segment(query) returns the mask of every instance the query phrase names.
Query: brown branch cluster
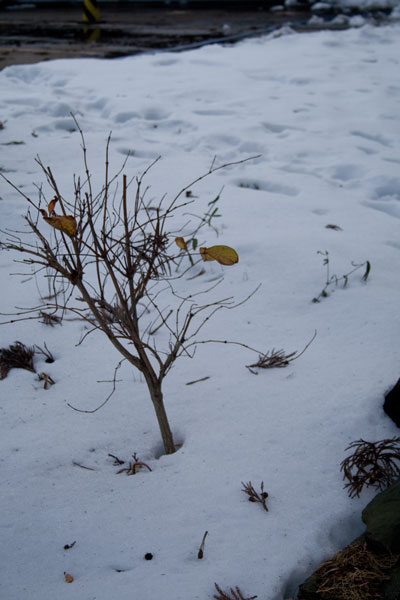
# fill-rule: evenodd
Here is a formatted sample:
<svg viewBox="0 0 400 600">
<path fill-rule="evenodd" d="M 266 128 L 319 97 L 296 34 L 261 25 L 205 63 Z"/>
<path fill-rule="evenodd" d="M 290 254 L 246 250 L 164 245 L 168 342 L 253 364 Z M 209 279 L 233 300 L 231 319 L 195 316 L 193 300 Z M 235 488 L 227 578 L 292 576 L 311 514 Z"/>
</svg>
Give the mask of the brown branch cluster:
<svg viewBox="0 0 400 600">
<path fill-rule="evenodd" d="M 258 596 L 253 596 L 245 598 L 239 587 L 230 588 L 229 592 L 224 592 L 215 582 L 215 587 L 219 595 L 214 594 L 214 599 L 217 600 L 255 600 Z"/>
<path fill-rule="evenodd" d="M 268 496 L 268 493 L 264 491 L 264 484 L 262 481 L 260 487 L 262 492 L 258 493 L 250 482 L 246 484 L 242 482 L 243 487 L 242 491 L 248 495 L 248 500 L 251 502 L 257 502 L 261 504 L 264 510 L 268 512 L 268 508 L 266 504 L 266 500 Z"/>
<path fill-rule="evenodd" d="M 273 349 L 264 354 L 260 354 L 257 362 L 250 365 L 246 365 L 250 372 L 256 375 L 259 374 L 253 369 L 260 369 L 283 368 L 287 366 L 292 362 L 300 357 L 308 348 L 314 340 L 317 334 L 316 330 L 313 336 L 301 352 L 296 351 L 286 354 L 283 349 L 277 350 Z"/>
<path fill-rule="evenodd" d="M 341 470 L 343 473 L 343 479 L 348 481 L 343 488 L 347 489 L 350 497 L 359 497 L 364 487 L 373 487 L 379 490 L 383 490 L 388 487 L 400 477 L 400 436 L 375 442 L 368 442 L 362 439 L 352 442 L 346 449 L 354 452 L 341 462 Z"/>
</svg>

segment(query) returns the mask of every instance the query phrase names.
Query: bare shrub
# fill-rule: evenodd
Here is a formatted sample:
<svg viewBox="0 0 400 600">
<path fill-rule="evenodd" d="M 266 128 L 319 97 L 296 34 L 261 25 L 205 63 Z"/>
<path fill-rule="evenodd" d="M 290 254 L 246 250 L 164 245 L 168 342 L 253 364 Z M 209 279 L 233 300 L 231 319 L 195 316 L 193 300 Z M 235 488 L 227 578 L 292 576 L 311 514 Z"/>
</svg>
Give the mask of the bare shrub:
<svg viewBox="0 0 400 600">
<path fill-rule="evenodd" d="M 106 148 L 104 183 L 98 192 L 94 192 L 94 182 L 88 166 L 86 145 L 82 131 L 77 124 L 81 136 L 85 174 L 82 179 L 74 177 L 74 194 L 63 196 L 50 168 L 37 159 L 50 187 L 52 199 L 47 203 L 42 187 L 38 187 L 39 201 L 34 202 L 2 174 L 7 182 L 24 197 L 29 206 L 26 218 L 27 234 L 6 231 L 7 238 L 0 247 L 20 253 L 23 263 L 38 272 L 52 273 L 52 296 L 39 307 L 19 310 L 20 319 L 25 319 L 29 313 L 46 312 L 53 315 L 57 310 L 68 311 L 89 323 L 88 335 L 93 331 L 101 331 L 123 358 L 143 375 L 153 404 L 166 453 L 173 453 L 176 449 L 165 409 L 162 388 L 163 380 L 179 356 L 193 357 L 197 344 L 216 340 L 199 340 L 199 333 L 206 323 L 222 309 L 230 309 L 236 307 L 232 297 L 216 299 L 210 295 L 223 280 L 222 274 L 217 280 L 208 284 L 198 278 L 195 287 L 188 277 L 189 272 L 197 274 L 196 266 L 203 261 L 215 260 L 223 265 L 231 265 L 238 261 L 236 251 L 223 245 L 195 250 L 193 243 L 188 247 L 182 235 L 191 240 L 198 238 L 199 222 L 192 226 L 189 221 L 183 222 L 183 213 L 194 200 L 191 194 L 185 195 L 197 182 L 228 165 L 215 166 L 213 161 L 208 171 L 183 188 L 170 200 L 166 195 L 156 202 L 147 199 L 144 181 L 155 162 L 143 173 L 130 181 L 123 175 L 120 189 L 117 184 L 125 166 L 111 178 L 109 172 L 109 137 Z M 207 225 L 212 212 L 200 224 Z M 108 399 L 98 408 L 81 412 L 96 412 Z M 186 261 L 180 269 L 181 258 Z"/>
</svg>

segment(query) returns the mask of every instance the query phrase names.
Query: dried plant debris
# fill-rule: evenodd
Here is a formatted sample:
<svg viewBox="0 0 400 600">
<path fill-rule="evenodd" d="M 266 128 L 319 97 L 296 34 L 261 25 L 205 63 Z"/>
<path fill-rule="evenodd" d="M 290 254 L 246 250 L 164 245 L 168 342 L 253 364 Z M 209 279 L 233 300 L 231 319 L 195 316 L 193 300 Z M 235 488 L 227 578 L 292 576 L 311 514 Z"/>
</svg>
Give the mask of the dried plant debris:
<svg viewBox="0 0 400 600">
<path fill-rule="evenodd" d="M 287 366 L 292 362 L 300 357 L 308 348 L 314 340 L 317 334 L 316 330 L 313 336 L 301 352 L 294 351 L 286 355 L 283 349 L 277 350 L 273 349 L 265 354 L 259 356 L 257 363 L 245 366 L 252 373 L 256 375 L 259 374 L 253 369 L 260 369 L 283 368 Z"/>
<path fill-rule="evenodd" d="M 322 600 L 375 600 L 380 597 L 379 588 L 389 578 L 388 573 L 400 556 L 389 553 L 377 554 L 369 550 L 366 544 L 359 543 L 347 547 L 338 553 L 331 559 L 324 562 L 316 572 L 318 579 L 317 595 Z"/>
<path fill-rule="evenodd" d="M 368 442 L 362 439 L 352 442 L 346 449 L 354 452 L 341 463 L 341 470 L 343 473 L 343 479 L 347 479 L 348 483 L 343 488 L 347 488 L 350 497 L 358 497 L 364 487 L 373 487 L 379 490 L 384 490 L 397 480 L 400 476 L 400 436 L 375 442 Z"/>
<path fill-rule="evenodd" d="M 268 497 L 268 493 L 264 491 L 264 484 L 265 483 L 261 482 L 261 494 L 257 493 L 250 481 L 246 484 L 242 482 L 243 488 L 241 490 L 249 496 L 248 500 L 251 502 L 258 502 L 263 506 L 264 510 L 268 512 L 268 508 L 266 504 L 266 498 Z"/>
<path fill-rule="evenodd" d="M 290 364 L 291 361 L 295 360 L 297 352 L 293 352 L 289 354 L 285 354 L 283 349 L 278 350 L 272 349 L 272 350 L 263 355 L 259 355 L 259 358 L 257 362 L 250 365 L 246 365 L 247 369 L 254 374 L 259 374 L 253 369 L 260 368 L 264 369 L 279 368 L 283 368 Z"/>
<path fill-rule="evenodd" d="M 6 378 L 11 368 L 21 368 L 36 373 L 33 362 L 35 351 L 34 347 L 27 347 L 22 343 L 18 341 L 6 348 L 0 348 L 0 380 Z"/>
<path fill-rule="evenodd" d="M 349 279 L 353 274 L 360 269 L 365 269 L 361 279 L 366 284 L 371 270 L 371 263 L 367 260 L 359 264 L 352 261 L 351 264 L 353 268 L 348 272 L 342 276 L 332 275 L 330 269 L 330 263 L 329 252 L 325 250 L 316 252 L 323 256 L 323 264 L 326 269 L 326 278 L 325 285 L 320 294 L 312 299 L 312 303 L 319 303 L 322 298 L 326 298 L 329 296 L 328 289 L 332 288 L 330 286 L 337 287 L 340 283 L 344 289 L 348 285 Z"/>
<path fill-rule="evenodd" d="M 132 456 L 132 460 L 127 463 L 116 456 L 112 454 L 107 455 L 114 459 L 114 465 L 119 466 L 126 464 L 128 465 L 117 471 L 117 475 L 125 472 L 128 475 L 135 475 L 141 468 L 145 467 L 151 472 L 152 470 L 147 464 L 139 460 L 135 452 Z"/>
<path fill-rule="evenodd" d="M 57 324 L 61 324 L 62 323 L 62 319 L 58 316 L 44 311 L 40 311 L 40 318 L 42 319 L 41 323 L 48 325 L 53 326 Z"/>
<path fill-rule="evenodd" d="M 63 550 L 68 550 L 73 548 L 75 546 L 76 542 L 77 541 L 74 541 L 70 544 L 65 544 L 63 548 L 65 549 Z"/>
<path fill-rule="evenodd" d="M 44 383 L 43 388 L 46 390 L 48 390 L 51 386 L 55 384 L 55 381 L 47 374 L 43 372 L 38 375 L 38 377 L 39 381 L 43 381 Z"/>
<path fill-rule="evenodd" d="M 245 598 L 242 593 L 239 587 L 235 587 L 235 589 L 231 588 L 229 592 L 222 591 L 220 587 L 215 583 L 215 587 L 219 595 L 214 594 L 213 598 L 216 600 L 255 600 L 258 596 L 253 596 Z"/>
<path fill-rule="evenodd" d="M 35 345 L 36 350 L 34 351 L 37 353 L 41 354 L 46 357 L 45 360 L 46 363 L 53 363 L 55 360 L 53 355 L 46 345 L 46 343 L 44 343 L 44 349 L 37 345 Z"/>
<path fill-rule="evenodd" d="M 198 553 L 197 558 L 199 559 L 203 559 L 204 555 L 204 547 L 206 538 L 208 534 L 208 531 L 205 531 L 202 540 Z"/>
<path fill-rule="evenodd" d="M 327 224 L 325 227 L 325 228 L 337 231 L 342 231 L 342 228 L 340 226 L 333 224 Z"/>
</svg>

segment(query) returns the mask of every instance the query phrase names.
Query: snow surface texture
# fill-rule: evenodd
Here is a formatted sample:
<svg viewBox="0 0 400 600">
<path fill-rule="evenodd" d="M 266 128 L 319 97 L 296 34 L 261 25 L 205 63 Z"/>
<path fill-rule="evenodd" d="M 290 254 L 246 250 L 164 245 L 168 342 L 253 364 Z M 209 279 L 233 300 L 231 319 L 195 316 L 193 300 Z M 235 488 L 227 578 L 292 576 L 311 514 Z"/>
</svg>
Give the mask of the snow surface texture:
<svg viewBox="0 0 400 600">
<path fill-rule="evenodd" d="M 297 586 L 321 561 L 362 532 L 361 510 L 375 493 L 366 489 L 360 499 L 349 500 L 338 468 L 349 442 L 361 438 L 372 441 L 399 434 L 382 410 L 383 394 L 399 377 L 400 238 L 400 25 L 333 32 L 275 35 L 226 47 L 215 45 L 177 54 L 164 53 L 113 60 L 66 60 L 7 68 L 0 74 L 1 170 L 33 198 L 43 177 L 33 157 L 38 154 L 51 167 L 64 195 L 73 194 L 73 173 L 83 173 L 79 137 L 69 111 L 77 115 L 86 137 L 95 188 L 103 184 L 105 140 L 112 129 L 111 164 L 115 172 L 129 152 L 127 174 L 141 173 L 158 154 L 163 158 L 149 174 L 151 198 L 172 194 L 208 169 L 215 155 L 219 164 L 261 154 L 261 158 L 216 173 L 192 189 L 198 198 L 191 212 L 201 215 L 222 188 L 218 237 L 210 228 L 203 232 L 206 242 L 233 245 L 241 261 L 231 268 L 205 262 L 207 281 L 223 272 L 222 295 L 242 299 L 261 283 L 258 293 L 236 310 L 222 312 L 210 323 L 203 336 L 241 341 L 266 352 L 275 348 L 300 351 L 317 329 L 317 337 L 302 357 L 286 368 L 251 373 L 244 367 L 258 357 L 239 346 L 202 345 L 193 360 L 181 359 L 167 377 L 164 389 L 169 417 L 180 451 L 163 457 L 157 424 L 143 379 L 125 364 L 119 370 L 117 391 L 103 409 L 91 415 L 72 411 L 66 403 L 92 410 L 110 393 L 112 375 L 119 358 L 104 336 L 94 334 L 75 347 L 85 329 L 81 322 L 67 319 L 53 328 L 32 320 L 1 326 L 1 348 L 19 340 L 28 345 L 46 343 L 57 359 L 50 365 L 37 357 L 36 368 L 49 374 L 57 383 L 46 391 L 33 373 L 14 369 L 0 384 L 1 435 L 0 598 L 7 600 L 189 600 L 213 598 L 215 581 L 224 589 L 238 585 L 244 594 L 272 600 L 294 596 Z M 0 252 L 1 312 L 38 304 L 46 286 L 42 279 L 10 274 L 25 271 L 11 253 Z M 325 272 L 319 251 L 329 251 L 332 273 L 348 273 L 352 262 L 372 261 L 372 272 L 365 285 L 359 272 L 353 275 L 346 289 L 337 288 L 317 305 L 311 301 L 324 287 Z M 22 229 L 26 201 L 1 181 L 1 228 Z M 128 461 L 134 452 L 152 468 L 132 476 L 118 475 L 108 452 Z M 269 511 L 248 502 L 240 482 L 266 485 Z M 196 556 L 204 532 L 208 530 L 202 561 Z M 74 576 L 71 585 L 64 581 L 64 571 Z M 185 383 L 205 377 L 210 378 L 190 386 Z"/>
</svg>

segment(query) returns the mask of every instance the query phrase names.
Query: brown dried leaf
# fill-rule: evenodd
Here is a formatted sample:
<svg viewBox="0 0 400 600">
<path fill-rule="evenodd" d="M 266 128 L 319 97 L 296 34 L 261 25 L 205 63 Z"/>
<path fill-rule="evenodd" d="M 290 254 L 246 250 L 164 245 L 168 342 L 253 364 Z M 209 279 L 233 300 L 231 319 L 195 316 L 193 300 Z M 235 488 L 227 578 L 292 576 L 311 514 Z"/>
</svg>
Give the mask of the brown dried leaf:
<svg viewBox="0 0 400 600">
<path fill-rule="evenodd" d="M 68 573 L 64 573 L 65 582 L 68 583 L 72 583 L 74 580 L 74 578 Z"/>
<path fill-rule="evenodd" d="M 179 248 L 184 250 L 187 251 L 187 245 L 183 237 L 176 237 L 175 240 L 175 242 Z"/>
<path fill-rule="evenodd" d="M 61 216 L 55 216 L 47 217 L 44 213 L 46 211 L 41 211 L 44 219 L 46 222 L 56 229 L 61 231 L 71 237 L 75 235 L 77 227 L 76 221 L 74 217 L 69 215 Z"/>
</svg>

